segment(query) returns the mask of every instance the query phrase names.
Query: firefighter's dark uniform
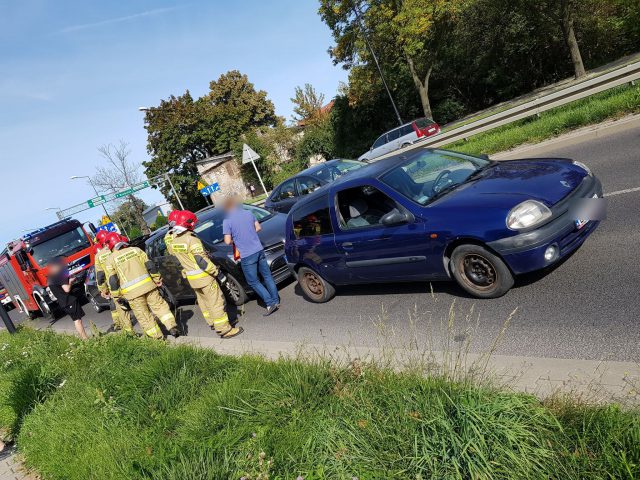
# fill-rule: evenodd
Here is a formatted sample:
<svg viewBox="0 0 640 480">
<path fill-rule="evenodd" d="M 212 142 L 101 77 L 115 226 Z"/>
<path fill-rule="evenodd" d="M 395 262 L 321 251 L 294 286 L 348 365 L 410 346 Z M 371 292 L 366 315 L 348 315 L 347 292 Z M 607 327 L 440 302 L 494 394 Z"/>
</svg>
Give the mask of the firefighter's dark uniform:
<svg viewBox="0 0 640 480">
<path fill-rule="evenodd" d="M 154 338 L 163 338 L 162 332 L 154 319 L 153 314 L 160 320 L 168 331 L 177 327 L 175 318 L 169 306 L 159 293 L 156 283 L 161 281 L 161 277 L 154 264 L 148 260 L 146 253 L 137 247 L 126 247 L 117 249 L 117 245 L 108 260 L 107 269 L 109 276 L 109 287 L 118 296 L 123 296 L 129 303 L 132 311 L 147 336 Z"/>
<path fill-rule="evenodd" d="M 175 231 L 169 231 L 165 237 L 165 242 L 168 252 L 177 258 L 183 269 L 183 274 L 196 294 L 198 304 L 208 325 L 214 328 L 219 335 L 223 336 L 232 330 L 225 308 L 225 299 L 215 278 L 218 274 L 218 270 L 208 257 L 201 242 L 193 232 L 187 231 L 179 233 Z"/>
<path fill-rule="evenodd" d="M 110 291 L 108 283 L 107 264 L 112 251 L 106 245 L 96 251 L 95 258 L 95 264 L 96 280 L 99 290 L 102 294 L 111 295 L 110 307 L 112 319 L 115 326 L 126 332 L 133 332 L 130 311 L 123 309 L 113 292 Z"/>
</svg>

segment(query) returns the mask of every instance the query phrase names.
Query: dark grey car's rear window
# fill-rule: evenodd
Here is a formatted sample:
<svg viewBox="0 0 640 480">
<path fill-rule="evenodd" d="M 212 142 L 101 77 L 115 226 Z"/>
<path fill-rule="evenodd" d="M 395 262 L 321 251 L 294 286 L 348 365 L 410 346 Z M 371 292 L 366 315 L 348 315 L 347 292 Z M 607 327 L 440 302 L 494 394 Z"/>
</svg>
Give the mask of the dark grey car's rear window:
<svg viewBox="0 0 640 480">
<path fill-rule="evenodd" d="M 220 243 L 223 239 L 223 214 L 219 212 L 219 214 L 208 216 L 205 219 L 199 220 L 194 231 L 200 239 L 208 243 L 213 244 Z"/>
</svg>

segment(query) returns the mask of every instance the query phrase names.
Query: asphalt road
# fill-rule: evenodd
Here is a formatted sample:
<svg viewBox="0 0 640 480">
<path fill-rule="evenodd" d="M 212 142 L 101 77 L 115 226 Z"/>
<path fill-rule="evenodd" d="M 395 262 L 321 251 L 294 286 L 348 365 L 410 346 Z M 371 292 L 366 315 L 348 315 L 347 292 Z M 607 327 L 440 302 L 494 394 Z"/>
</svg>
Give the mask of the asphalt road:
<svg viewBox="0 0 640 480">
<path fill-rule="evenodd" d="M 470 351 L 485 351 L 491 347 L 511 313 L 515 311 L 495 352 L 507 355 L 626 361 L 640 361 L 640 252 L 640 138 L 640 120 L 581 136 L 509 155 L 513 158 L 544 156 L 570 157 L 587 163 L 601 180 L 607 193 L 631 190 L 608 197 L 608 218 L 577 252 L 553 271 L 519 278 L 514 289 L 501 299 L 479 300 L 467 297 L 454 283 L 367 285 L 339 289 L 337 297 L 323 305 L 306 302 L 294 281 L 281 286 L 282 308 L 269 318 L 262 318 L 263 309 L 252 300 L 237 317 L 245 330 L 242 338 L 249 339 L 337 345 L 379 345 L 401 347 L 441 348 L 444 342 L 460 343 L 470 341 Z M 181 312 L 192 336 L 211 336 L 196 307 L 184 307 Z M 108 311 L 97 315 L 91 311 L 85 318 L 106 329 L 110 322 Z M 72 329 L 71 321 L 66 317 L 56 321 L 56 328 Z"/>
</svg>

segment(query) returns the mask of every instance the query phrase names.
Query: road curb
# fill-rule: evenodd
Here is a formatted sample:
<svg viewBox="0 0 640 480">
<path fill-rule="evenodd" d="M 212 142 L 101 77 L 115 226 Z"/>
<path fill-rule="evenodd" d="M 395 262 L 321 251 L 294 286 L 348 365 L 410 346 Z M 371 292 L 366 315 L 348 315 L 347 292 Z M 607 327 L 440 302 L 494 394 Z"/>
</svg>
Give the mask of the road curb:
<svg viewBox="0 0 640 480">
<path fill-rule="evenodd" d="M 549 147 L 584 136 L 589 135 L 597 137 L 610 133 L 609 130 L 615 129 L 618 130 L 624 130 L 632 128 L 640 128 L 640 114 L 628 115 L 619 119 L 611 120 L 577 129 L 567 133 L 535 144 L 529 143 L 521 145 L 512 149 L 496 153 L 491 155 L 491 159 L 498 160 L 513 159 L 527 151 L 537 149 Z"/>
<path fill-rule="evenodd" d="M 350 345 L 346 346 L 304 343 L 245 340 L 240 339 L 228 340 L 206 337 L 182 337 L 170 343 L 185 344 L 212 349 L 221 354 L 234 355 L 258 355 L 274 360 L 279 358 L 328 359 L 344 363 L 356 360 L 371 361 L 396 369 L 426 367 L 435 372 L 445 370 L 454 376 L 475 378 L 480 381 L 489 380 L 516 391 L 533 394 L 542 399 L 558 394 L 570 394 L 587 402 L 600 403 L 614 401 L 627 405 L 640 405 L 640 364 L 630 362 L 586 360 L 466 353 L 462 351 L 446 352 L 430 352 L 422 350 L 368 347 Z"/>
</svg>

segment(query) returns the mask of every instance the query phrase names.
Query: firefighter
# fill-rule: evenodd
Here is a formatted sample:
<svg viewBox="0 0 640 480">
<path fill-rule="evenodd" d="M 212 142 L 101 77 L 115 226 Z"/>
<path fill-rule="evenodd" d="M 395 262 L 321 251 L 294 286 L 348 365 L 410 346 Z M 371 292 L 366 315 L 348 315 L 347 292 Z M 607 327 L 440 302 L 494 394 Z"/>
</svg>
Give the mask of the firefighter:
<svg viewBox="0 0 640 480">
<path fill-rule="evenodd" d="M 164 241 L 168 252 L 171 252 L 171 248 L 172 234 L 173 228 L 175 225 L 177 216 L 182 212 L 179 210 L 174 210 L 169 213 L 168 220 L 168 224 L 169 228 L 167 232 L 164 237 Z"/>
<path fill-rule="evenodd" d="M 111 254 L 111 250 L 106 243 L 108 233 L 102 230 L 96 233 L 96 241 L 97 247 L 95 255 L 95 268 L 97 285 L 102 296 L 107 299 L 111 297 L 110 308 L 111 314 L 115 329 L 124 331 L 128 333 L 133 333 L 130 311 L 124 309 L 120 303 L 115 300 L 113 293 L 109 290 L 108 283 L 108 278 L 106 270 L 108 259 Z"/>
<path fill-rule="evenodd" d="M 220 337 L 226 339 L 234 337 L 242 333 L 243 329 L 231 326 L 225 308 L 225 301 L 216 277 L 224 282 L 224 278 L 220 273 L 216 266 L 211 262 L 206 253 L 201 242 L 193 231 L 197 221 L 196 215 L 189 211 L 180 211 L 175 217 L 175 224 L 167 235 L 165 241 L 168 247 L 168 253 L 174 255 L 180 263 L 183 269 L 183 275 L 187 280 L 196 293 L 198 304 L 207 323 Z"/>
<path fill-rule="evenodd" d="M 126 238 L 116 233 L 110 233 L 106 240 L 112 252 L 108 259 L 107 270 L 109 277 L 109 289 L 117 296 L 127 300 L 133 313 L 147 336 L 158 339 L 163 339 L 163 334 L 156 322 L 154 315 L 158 318 L 172 336 L 176 337 L 180 335 L 174 316 L 169 306 L 160 294 L 158 289 L 162 284 L 162 279 L 155 264 L 149 261 L 145 252 L 138 248 L 129 246 Z"/>
</svg>

